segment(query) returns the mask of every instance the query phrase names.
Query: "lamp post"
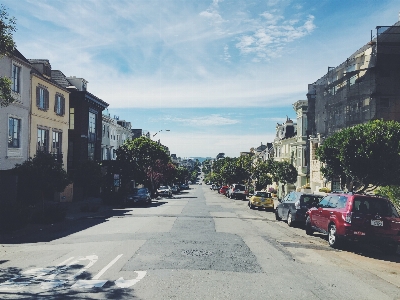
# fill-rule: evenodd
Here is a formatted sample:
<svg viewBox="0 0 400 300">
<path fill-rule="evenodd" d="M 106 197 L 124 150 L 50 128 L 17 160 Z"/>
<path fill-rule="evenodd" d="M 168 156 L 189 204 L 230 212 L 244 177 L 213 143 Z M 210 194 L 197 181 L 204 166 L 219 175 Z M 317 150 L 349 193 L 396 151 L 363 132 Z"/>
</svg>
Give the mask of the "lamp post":
<svg viewBox="0 0 400 300">
<path fill-rule="evenodd" d="M 155 133 L 152 137 L 155 137 L 158 133 L 163 131 L 163 130 L 159 130 L 159 131 Z M 164 131 L 168 131 L 168 132 L 171 130 L 167 129 Z"/>
</svg>

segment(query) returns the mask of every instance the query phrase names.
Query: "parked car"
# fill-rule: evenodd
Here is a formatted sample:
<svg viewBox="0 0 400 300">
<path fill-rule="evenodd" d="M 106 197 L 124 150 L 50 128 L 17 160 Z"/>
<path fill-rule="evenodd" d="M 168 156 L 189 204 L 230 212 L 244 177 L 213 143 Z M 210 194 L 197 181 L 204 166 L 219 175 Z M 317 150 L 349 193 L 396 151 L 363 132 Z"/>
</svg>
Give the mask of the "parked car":
<svg viewBox="0 0 400 300">
<path fill-rule="evenodd" d="M 248 196 L 248 191 L 246 190 L 246 186 L 242 184 L 233 184 L 229 190 L 228 195 L 227 195 L 229 198 L 246 200 L 247 194 Z"/>
<path fill-rule="evenodd" d="M 210 187 L 210 190 L 214 190 L 216 185 L 214 184 L 213 183 Z"/>
<path fill-rule="evenodd" d="M 318 231 L 328 235 L 328 242 L 331 247 L 340 247 L 341 242 L 350 241 L 357 241 L 375 243 L 382 246 L 385 251 L 392 253 L 396 252 L 397 248 L 400 243 L 400 219 L 399 214 L 393 204 L 387 199 L 380 197 L 355 194 L 330 194 L 323 198 L 315 208 L 311 208 L 307 213 L 306 222 L 306 233 L 310 235 L 315 231 Z"/>
<path fill-rule="evenodd" d="M 170 187 L 168 186 L 160 186 L 157 190 L 157 194 L 160 196 L 168 197 L 172 197 L 172 191 Z"/>
<path fill-rule="evenodd" d="M 181 184 L 180 187 L 181 190 L 185 190 L 189 189 L 189 186 L 186 184 Z"/>
<path fill-rule="evenodd" d="M 271 196 L 271 193 L 263 191 L 256 191 L 253 196 L 249 199 L 248 205 L 250 209 L 254 209 L 255 207 L 262 208 L 266 208 L 273 210 L 274 208 L 274 204 L 273 200 Z"/>
<path fill-rule="evenodd" d="M 171 188 L 172 195 L 173 194 L 178 194 L 180 191 L 179 187 L 177 185 L 173 185 Z"/>
<path fill-rule="evenodd" d="M 227 186 L 221 186 L 220 190 L 218 192 L 223 195 L 225 195 L 226 191 L 230 188 Z"/>
<path fill-rule="evenodd" d="M 275 212 L 276 220 L 285 220 L 289 226 L 293 226 L 294 223 L 300 223 L 304 224 L 306 218 L 306 214 L 309 209 L 316 206 L 323 197 L 324 196 L 319 195 L 302 193 L 303 192 L 291 192 L 276 206 Z"/>
<path fill-rule="evenodd" d="M 131 193 L 129 193 L 125 199 L 125 203 L 128 204 L 138 205 L 141 204 L 147 204 L 151 203 L 151 196 L 149 190 L 146 188 L 134 188 Z"/>
</svg>

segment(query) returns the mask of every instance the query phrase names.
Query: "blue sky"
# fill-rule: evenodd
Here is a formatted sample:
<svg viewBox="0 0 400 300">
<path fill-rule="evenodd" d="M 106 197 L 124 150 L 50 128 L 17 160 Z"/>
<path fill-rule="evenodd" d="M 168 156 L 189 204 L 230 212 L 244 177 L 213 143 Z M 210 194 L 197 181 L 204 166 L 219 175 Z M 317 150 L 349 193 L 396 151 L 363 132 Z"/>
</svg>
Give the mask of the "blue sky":
<svg viewBox="0 0 400 300">
<path fill-rule="evenodd" d="M 133 127 L 148 130 L 153 134 L 163 129 L 156 137 L 180 157 L 203 156 L 215 157 L 220 151 L 231 157 L 274 139 L 276 122 L 283 122 L 287 117 L 296 118 L 291 105 L 298 100 L 306 100 L 307 86 L 326 74 L 328 66 L 336 66 L 369 41 L 371 32 L 377 26 L 392 25 L 399 20 L 400 2 L 389 0 L 309 0 L 301 1 L 279 0 L 101 0 L 1 0 L 11 15 L 16 17 L 18 29 L 14 36 L 18 48 L 26 58 L 49 59 L 53 69 L 61 70 L 65 75 L 82 77 L 89 81 L 88 90 L 110 104 L 109 113 L 131 122 Z"/>
</svg>

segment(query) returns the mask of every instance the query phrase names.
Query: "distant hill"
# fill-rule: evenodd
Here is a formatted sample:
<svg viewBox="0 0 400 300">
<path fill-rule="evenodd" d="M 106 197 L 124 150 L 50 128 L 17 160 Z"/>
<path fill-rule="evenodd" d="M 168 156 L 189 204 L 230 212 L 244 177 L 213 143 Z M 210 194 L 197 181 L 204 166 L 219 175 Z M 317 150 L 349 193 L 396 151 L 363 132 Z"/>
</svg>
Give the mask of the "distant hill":
<svg viewBox="0 0 400 300">
<path fill-rule="evenodd" d="M 213 158 L 211 157 L 190 157 L 195 160 L 197 160 L 195 159 L 199 160 L 200 164 L 201 163 L 206 160 L 209 159 Z"/>
</svg>

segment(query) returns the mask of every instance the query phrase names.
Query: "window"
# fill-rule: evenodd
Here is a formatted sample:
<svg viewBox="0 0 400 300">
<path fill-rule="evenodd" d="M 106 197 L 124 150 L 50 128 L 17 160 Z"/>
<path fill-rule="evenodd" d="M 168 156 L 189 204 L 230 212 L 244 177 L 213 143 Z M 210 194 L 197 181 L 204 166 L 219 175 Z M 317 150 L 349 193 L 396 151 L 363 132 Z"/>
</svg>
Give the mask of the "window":
<svg viewBox="0 0 400 300">
<path fill-rule="evenodd" d="M 319 202 L 318 207 L 324 208 L 329 207 L 328 205 L 329 199 L 330 201 L 330 196 L 327 196 L 325 197 Z"/>
<path fill-rule="evenodd" d="M 49 94 L 48 90 L 41 86 L 37 86 L 36 91 L 36 104 L 39 109 L 43 110 L 47 110 L 49 107 Z"/>
<path fill-rule="evenodd" d="M 47 152 L 48 150 L 49 131 L 46 129 L 38 128 L 38 132 L 37 147 L 37 151 Z"/>
<path fill-rule="evenodd" d="M 52 137 L 52 153 L 59 154 L 63 153 L 62 152 L 62 132 L 54 131 L 53 130 Z"/>
<path fill-rule="evenodd" d="M 55 100 L 54 111 L 56 114 L 61 116 L 65 114 L 65 99 L 63 95 L 57 94 L 55 96 Z"/>
<path fill-rule="evenodd" d="M 8 144 L 8 148 L 20 148 L 20 136 L 21 124 L 21 120 L 16 118 L 10 117 L 9 118 L 9 127 Z"/>
<path fill-rule="evenodd" d="M 12 91 L 17 92 L 15 93 L 20 93 L 20 77 L 21 67 L 17 66 L 13 64 L 12 67 Z"/>
<path fill-rule="evenodd" d="M 105 134 L 106 125 L 103 124 L 102 129 L 102 134 L 104 138 Z"/>
<path fill-rule="evenodd" d="M 95 149 L 96 137 L 96 114 L 92 112 L 89 112 L 89 117 L 88 136 L 88 159 L 90 160 L 94 160 Z"/>
<path fill-rule="evenodd" d="M 74 108 L 70 108 L 69 121 L 69 129 L 73 130 L 74 128 Z"/>
</svg>

